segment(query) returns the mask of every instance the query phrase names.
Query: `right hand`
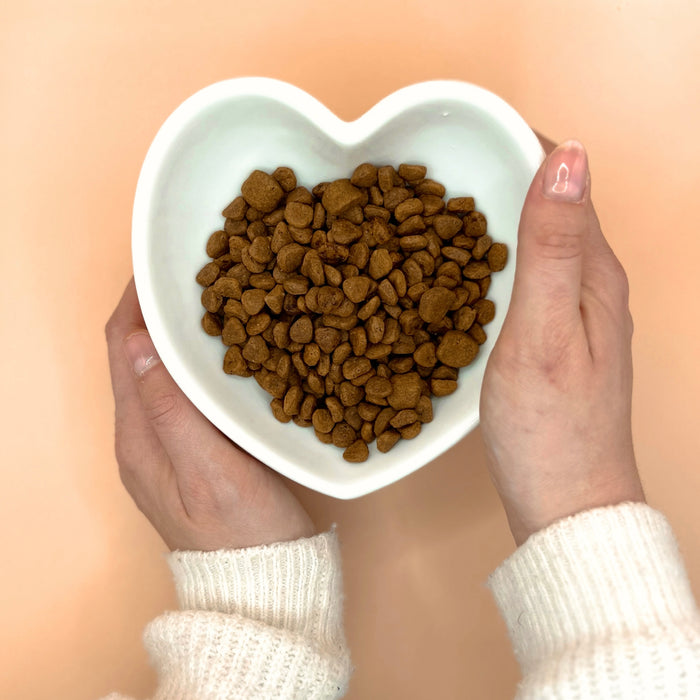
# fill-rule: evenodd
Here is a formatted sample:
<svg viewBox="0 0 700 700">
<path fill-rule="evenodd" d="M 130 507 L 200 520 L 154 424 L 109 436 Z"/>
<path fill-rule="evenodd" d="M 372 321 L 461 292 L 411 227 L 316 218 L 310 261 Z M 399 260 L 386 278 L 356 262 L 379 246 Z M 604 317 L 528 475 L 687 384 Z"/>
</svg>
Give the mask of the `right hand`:
<svg viewBox="0 0 700 700">
<path fill-rule="evenodd" d="M 590 198 L 590 182 L 586 153 L 578 142 L 567 142 L 552 152 L 536 174 L 526 198 L 520 222 L 514 289 L 504 326 L 488 362 L 481 395 L 481 421 L 491 475 L 502 500 L 517 545 L 525 541 L 529 535 L 562 518 L 593 507 L 644 500 L 632 446 L 631 423 L 632 362 L 631 353 L 632 320 L 628 308 L 628 285 L 626 275 L 603 235 Z"/>
</svg>

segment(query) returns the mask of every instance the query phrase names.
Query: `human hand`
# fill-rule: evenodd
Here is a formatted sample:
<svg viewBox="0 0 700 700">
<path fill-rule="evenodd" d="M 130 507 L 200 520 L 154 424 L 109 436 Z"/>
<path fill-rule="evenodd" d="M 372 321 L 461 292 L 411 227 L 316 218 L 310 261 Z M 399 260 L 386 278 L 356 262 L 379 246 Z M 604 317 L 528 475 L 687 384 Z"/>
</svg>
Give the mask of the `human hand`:
<svg viewBox="0 0 700 700">
<path fill-rule="evenodd" d="M 517 545 L 554 521 L 586 509 L 644 499 L 634 457 L 631 432 L 632 359 L 631 352 L 632 321 L 628 308 L 628 286 L 625 272 L 606 242 L 590 199 L 590 182 L 586 152 L 578 142 L 566 142 L 552 152 L 533 179 L 521 216 L 513 294 L 503 328 L 487 364 L 481 399 L 481 423 L 492 477 L 501 498 Z"/>
<path fill-rule="evenodd" d="M 208 421 L 183 394 L 158 357 L 146 329 L 132 279 L 106 327 L 110 367 L 116 408 L 115 427 L 115 447 L 122 481 L 135 502 L 172 550 L 210 550 L 247 547 L 314 535 L 314 528 L 311 519 L 277 474 L 237 447 Z"/>
</svg>

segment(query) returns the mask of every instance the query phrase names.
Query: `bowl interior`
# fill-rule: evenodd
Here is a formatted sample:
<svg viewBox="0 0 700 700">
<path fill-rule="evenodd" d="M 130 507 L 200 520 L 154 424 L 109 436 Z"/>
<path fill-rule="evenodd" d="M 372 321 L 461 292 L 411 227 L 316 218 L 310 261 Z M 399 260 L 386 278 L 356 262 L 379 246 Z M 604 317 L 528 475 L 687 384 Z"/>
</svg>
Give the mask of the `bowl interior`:
<svg viewBox="0 0 700 700">
<path fill-rule="evenodd" d="M 352 124 L 343 123 L 305 93 L 270 81 L 228 81 L 198 93 L 171 115 L 151 147 L 139 183 L 134 211 L 133 250 L 137 287 L 148 328 L 167 368 L 195 405 L 225 434 L 273 468 L 304 485 L 337 497 L 354 497 L 386 485 L 434 459 L 478 424 L 478 402 L 486 361 L 503 321 L 512 288 L 517 227 L 523 199 L 542 154 L 534 135 L 514 112 L 492 94 L 464 84 L 427 84 L 433 91 L 415 86 L 396 93 Z M 428 176 L 445 184 L 449 196 L 471 195 L 487 218 L 490 236 L 509 245 L 511 261 L 503 272 L 493 275 L 489 296 L 497 305 L 496 319 L 486 327 L 488 339 L 474 364 L 460 371 L 459 389 L 450 396 L 434 401 L 434 419 L 415 440 L 401 441 L 386 455 L 372 447 L 369 461 L 359 465 L 345 463 L 338 448 L 321 444 L 311 430 L 277 422 L 269 407 L 270 398 L 252 378 L 231 377 L 222 372 L 225 345 L 201 331 L 201 288 L 195 281 L 196 272 L 208 261 L 204 248 L 209 234 L 223 226 L 221 211 L 240 191 L 241 183 L 254 168 L 270 171 L 282 164 L 293 168 L 300 184 L 309 187 L 323 180 L 348 177 L 356 165 L 367 160 L 376 164 L 422 163 L 428 166 Z"/>
</svg>

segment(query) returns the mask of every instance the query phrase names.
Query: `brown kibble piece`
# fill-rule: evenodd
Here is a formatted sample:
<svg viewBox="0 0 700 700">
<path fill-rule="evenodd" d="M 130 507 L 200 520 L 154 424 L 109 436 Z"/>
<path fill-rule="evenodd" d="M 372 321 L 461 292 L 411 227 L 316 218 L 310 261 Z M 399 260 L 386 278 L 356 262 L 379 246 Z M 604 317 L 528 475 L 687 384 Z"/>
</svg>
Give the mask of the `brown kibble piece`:
<svg viewBox="0 0 700 700">
<path fill-rule="evenodd" d="M 369 188 L 377 183 L 377 167 L 369 163 L 363 163 L 356 168 L 351 177 L 350 182 L 357 187 Z"/>
<path fill-rule="evenodd" d="M 475 302 L 473 307 L 476 312 L 476 319 L 479 324 L 484 325 L 489 323 L 495 318 L 495 306 L 494 302 L 488 299 L 480 299 Z"/>
<path fill-rule="evenodd" d="M 420 421 L 417 421 L 399 430 L 402 439 L 412 439 L 416 437 L 421 431 L 421 425 Z"/>
<path fill-rule="evenodd" d="M 508 252 L 506 244 L 498 243 L 493 243 L 490 248 L 487 255 L 488 264 L 491 270 L 495 272 L 503 270 L 506 264 Z"/>
<path fill-rule="evenodd" d="M 361 275 L 359 275 L 345 280 L 342 285 L 343 291 L 349 300 L 354 303 L 360 303 L 365 301 L 369 292 L 370 287 L 372 283 L 370 278 Z"/>
<path fill-rule="evenodd" d="M 297 184 L 296 176 L 291 168 L 282 166 L 276 169 L 272 174 L 272 177 L 277 180 L 285 192 L 290 192 L 296 188 Z"/>
<path fill-rule="evenodd" d="M 287 423 L 291 421 L 291 416 L 285 413 L 281 399 L 277 398 L 273 398 L 270 404 L 271 409 L 274 416 L 277 420 L 283 423 Z"/>
<path fill-rule="evenodd" d="M 299 228 L 303 228 L 309 226 L 313 219 L 314 212 L 312 206 L 299 202 L 287 202 L 284 212 L 284 217 L 288 224 Z"/>
<path fill-rule="evenodd" d="M 430 383 L 431 391 L 435 397 L 442 397 L 451 394 L 457 389 L 457 381 L 448 379 L 437 379 L 433 378 Z"/>
<path fill-rule="evenodd" d="M 243 348 L 242 353 L 244 358 L 250 362 L 256 362 L 262 364 L 269 356 L 269 349 L 264 339 L 261 336 L 257 335 L 248 339 Z"/>
<path fill-rule="evenodd" d="M 433 226 L 438 236 L 444 240 L 448 240 L 452 238 L 461 231 L 463 224 L 461 219 L 454 215 L 448 214 L 443 215 L 436 215 L 434 218 Z"/>
<path fill-rule="evenodd" d="M 389 274 L 393 267 L 393 262 L 389 251 L 383 248 L 376 248 L 371 254 L 369 260 L 369 266 L 368 270 L 369 274 L 373 279 L 377 280 Z"/>
<path fill-rule="evenodd" d="M 222 334 L 222 325 L 218 316 L 207 311 L 202 318 L 201 324 L 206 333 L 211 336 L 218 336 Z"/>
<path fill-rule="evenodd" d="M 222 213 L 225 218 L 237 221 L 244 220 L 248 206 L 242 196 L 238 196 L 224 209 Z"/>
<path fill-rule="evenodd" d="M 363 198 L 362 192 L 353 185 L 351 183 L 349 179 L 342 179 L 329 183 L 323 194 L 322 203 L 327 212 L 333 215 L 338 215 L 355 205 L 360 204 Z"/>
<path fill-rule="evenodd" d="M 465 215 L 463 222 L 464 222 L 464 232 L 467 236 L 474 237 L 478 237 L 484 235 L 487 230 L 487 221 L 484 215 L 481 212 L 473 211 Z"/>
<path fill-rule="evenodd" d="M 267 295 L 264 289 L 248 289 L 242 293 L 241 300 L 243 307 L 248 314 L 253 315 L 259 313 L 263 308 L 265 304 L 265 299 Z"/>
<path fill-rule="evenodd" d="M 368 445 L 362 439 L 354 441 L 350 446 L 346 448 L 343 454 L 343 458 L 348 462 L 357 463 L 366 461 L 369 456 L 369 452 Z"/>
<path fill-rule="evenodd" d="M 229 248 L 229 237 L 227 233 L 223 231 L 216 231 L 210 236 L 206 245 L 206 252 L 209 257 L 216 258 L 221 256 L 228 252 Z"/>
<path fill-rule="evenodd" d="M 243 356 L 240 347 L 233 345 L 227 351 L 224 357 L 223 368 L 225 373 L 244 377 L 248 377 L 252 375 L 252 373 L 248 368 L 246 361 Z"/>
<path fill-rule="evenodd" d="M 220 268 L 215 262 L 209 262 L 203 267 L 197 275 L 196 280 L 201 286 L 207 287 L 213 284 L 216 280 L 220 273 Z"/>
<path fill-rule="evenodd" d="M 474 260 L 481 260 L 486 255 L 492 244 L 492 238 L 487 234 L 485 234 L 476 239 L 476 242 L 474 246 L 471 250 L 471 254 Z"/>
<path fill-rule="evenodd" d="M 358 240 L 362 235 L 362 231 L 360 227 L 344 219 L 336 219 L 333 223 L 329 232 L 334 242 L 344 246 L 348 245 Z"/>
<path fill-rule="evenodd" d="M 453 318 L 454 325 L 456 330 L 464 331 L 468 331 L 476 318 L 476 311 L 471 306 L 463 306 L 454 313 Z"/>
<path fill-rule="evenodd" d="M 312 421 L 313 425 L 316 431 L 323 433 L 330 433 L 334 426 L 334 422 L 329 411 L 325 408 L 318 408 L 313 412 Z"/>
<path fill-rule="evenodd" d="M 425 177 L 427 170 L 426 166 L 411 164 L 400 164 L 398 168 L 398 173 L 400 177 L 408 181 L 416 181 L 421 180 Z"/>
<path fill-rule="evenodd" d="M 444 287 L 433 287 L 424 292 L 420 298 L 418 312 L 421 318 L 427 323 L 432 323 L 441 321 L 445 316 L 455 299 L 455 293 Z"/>
<path fill-rule="evenodd" d="M 433 419 L 433 409 L 432 402 L 429 396 L 422 395 L 419 400 L 415 409 L 419 420 L 423 423 L 430 423 Z"/>
<path fill-rule="evenodd" d="M 398 432 L 393 430 L 386 430 L 377 437 L 377 448 L 380 452 L 385 453 L 392 449 L 400 439 L 400 436 Z"/>
<path fill-rule="evenodd" d="M 428 341 L 418 346 L 413 354 L 413 357 L 417 365 L 424 367 L 432 367 L 437 363 L 436 351 L 434 343 Z"/>
<path fill-rule="evenodd" d="M 364 398 L 364 391 L 362 387 L 355 386 L 348 381 L 342 381 L 339 387 L 338 397 L 343 405 L 347 407 L 356 405 Z"/>
<path fill-rule="evenodd" d="M 448 212 L 455 213 L 467 213 L 473 211 L 475 206 L 474 197 L 456 197 L 448 200 L 446 207 Z"/>
<path fill-rule="evenodd" d="M 217 293 L 212 287 L 208 287 L 202 291 L 201 302 L 205 309 L 211 313 L 216 313 L 219 309 L 223 301 L 222 295 Z"/>
<path fill-rule="evenodd" d="M 466 366 L 472 362 L 478 353 L 478 345 L 472 338 L 462 331 L 450 330 L 444 334 L 436 352 L 438 360 L 442 363 L 451 367 L 462 367 Z"/>
<path fill-rule="evenodd" d="M 314 333 L 313 324 L 309 316 L 304 315 L 298 318 L 291 326 L 289 330 L 289 337 L 294 342 L 303 344 L 311 342 Z"/>
<path fill-rule="evenodd" d="M 472 280 L 480 280 L 490 275 L 492 273 L 488 263 L 482 261 L 480 262 L 469 262 L 463 269 L 463 274 L 465 278 Z"/>
<path fill-rule="evenodd" d="M 356 430 L 346 422 L 343 421 L 336 424 L 332 429 L 331 434 L 333 443 L 336 447 L 345 448 L 350 446 L 356 440 Z"/>
<path fill-rule="evenodd" d="M 284 195 L 284 191 L 278 182 L 272 176 L 259 170 L 255 170 L 242 185 L 241 190 L 242 196 L 249 205 L 262 212 L 267 213 L 273 211 L 277 206 Z"/>
<path fill-rule="evenodd" d="M 348 381 L 356 378 L 367 372 L 371 369 L 371 361 L 364 357 L 350 357 L 343 364 L 343 375 Z"/>
<path fill-rule="evenodd" d="M 230 346 L 237 344 L 241 344 L 245 342 L 247 338 L 247 334 L 243 324 L 237 317 L 230 317 L 225 323 L 221 332 L 223 344 Z"/>
<path fill-rule="evenodd" d="M 394 375 L 391 379 L 392 387 L 392 391 L 387 398 L 389 405 L 394 409 L 398 410 L 415 407 L 421 394 L 423 382 L 419 375 L 414 372 L 408 372 L 404 374 Z"/>
<path fill-rule="evenodd" d="M 404 409 L 397 412 L 395 416 L 390 420 L 389 424 L 396 429 L 402 428 L 413 423 L 418 420 L 418 415 L 415 410 L 409 409 Z"/>
</svg>

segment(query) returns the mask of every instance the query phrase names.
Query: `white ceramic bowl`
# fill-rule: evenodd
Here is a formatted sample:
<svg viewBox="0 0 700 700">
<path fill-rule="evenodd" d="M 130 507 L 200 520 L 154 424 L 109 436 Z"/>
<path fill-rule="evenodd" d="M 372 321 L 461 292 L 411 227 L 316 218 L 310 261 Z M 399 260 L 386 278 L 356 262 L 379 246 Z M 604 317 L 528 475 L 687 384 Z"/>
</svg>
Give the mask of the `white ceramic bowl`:
<svg viewBox="0 0 700 700">
<path fill-rule="evenodd" d="M 538 141 L 523 119 L 500 98 L 481 88 L 461 82 L 435 81 L 410 86 L 388 96 L 355 122 L 343 122 L 308 94 L 286 83 L 264 78 L 242 78 L 216 83 L 197 92 L 176 109 L 159 130 L 145 158 L 135 196 L 132 236 L 135 281 L 146 324 L 163 362 L 180 387 L 206 417 L 237 444 L 279 472 L 308 487 L 338 498 L 358 497 L 388 485 L 432 461 L 478 425 L 480 389 L 488 356 L 501 327 L 510 297 L 514 272 L 517 225 L 525 193 L 544 155 Z M 445 184 L 448 196 L 474 195 L 478 209 L 486 215 L 491 237 L 509 245 L 510 257 L 506 270 L 493 276 L 489 297 L 496 301 L 496 319 L 486 327 L 488 338 L 474 363 L 461 371 L 458 391 L 434 402 L 434 419 L 415 440 L 400 441 L 389 453 L 380 454 L 373 445 L 366 463 L 350 464 L 342 460 L 342 450 L 320 443 L 311 430 L 277 422 L 269 407 L 270 398 L 252 378 L 231 377 L 221 371 L 225 346 L 201 330 L 201 290 L 194 276 L 208 260 L 204 249 L 208 236 L 224 224 L 220 211 L 239 193 L 242 182 L 254 168 L 270 171 L 280 165 L 291 166 L 302 185 L 349 176 L 357 164 L 368 161 L 378 164 L 420 163 L 428 165 L 428 176 Z"/>
</svg>

